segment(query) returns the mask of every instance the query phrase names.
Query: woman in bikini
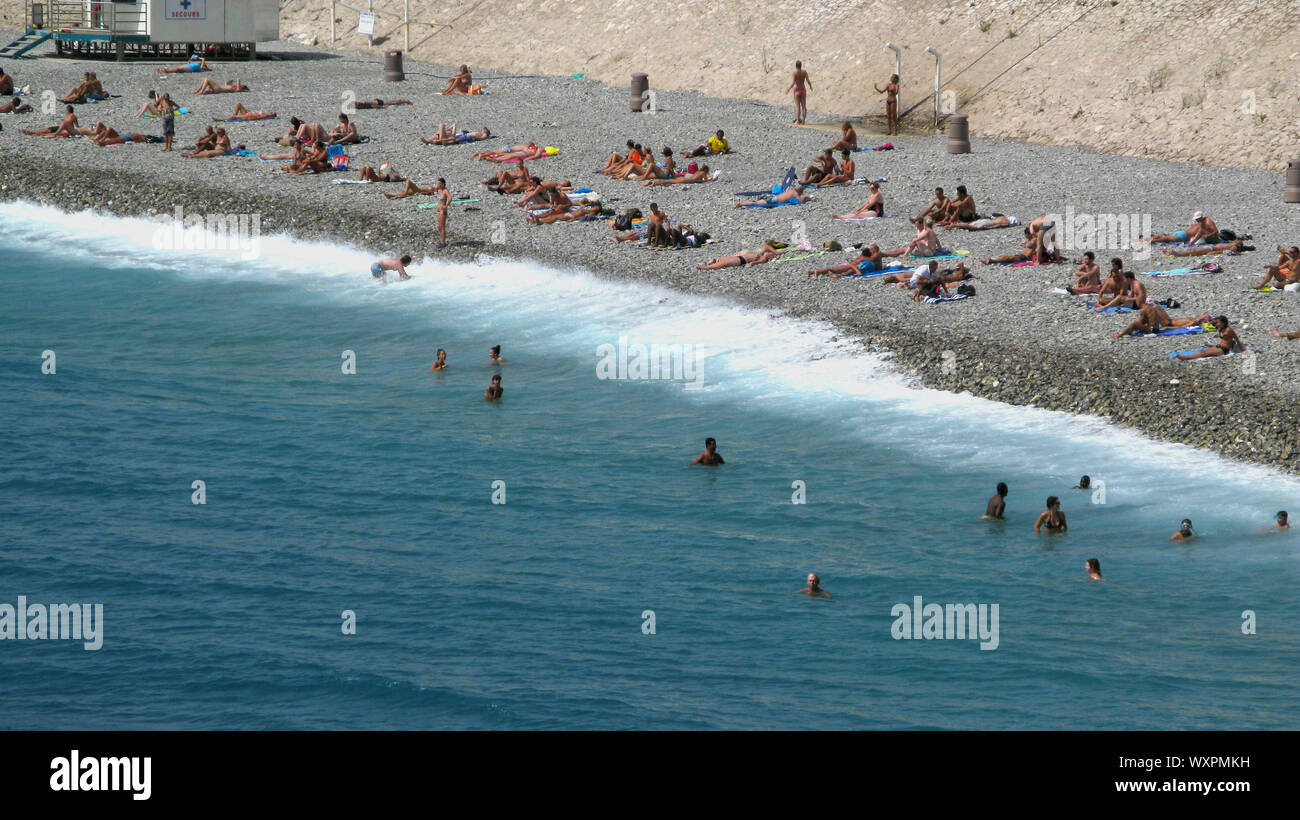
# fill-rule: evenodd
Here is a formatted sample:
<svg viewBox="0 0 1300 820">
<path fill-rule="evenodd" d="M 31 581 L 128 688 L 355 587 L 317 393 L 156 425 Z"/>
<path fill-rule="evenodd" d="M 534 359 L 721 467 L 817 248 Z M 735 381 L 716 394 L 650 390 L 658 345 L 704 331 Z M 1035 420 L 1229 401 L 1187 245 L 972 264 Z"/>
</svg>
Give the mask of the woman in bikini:
<svg viewBox="0 0 1300 820">
<path fill-rule="evenodd" d="M 1064 534 L 1067 530 L 1067 525 L 1065 515 L 1060 509 L 1059 499 L 1055 496 L 1049 496 L 1046 501 L 1047 508 L 1037 519 L 1033 528 L 1037 534 L 1044 530 L 1050 534 Z"/>
<path fill-rule="evenodd" d="M 730 267 L 750 266 L 769 262 L 778 257 L 781 253 L 766 241 L 758 251 L 743 251 L 737 255 L 712 259 L 707 263 L 696 267 L 701 270 L 712 270 Z"/>
<path fill-rule="evenodd" d="M 878 93 L 886 94 L 887 135 L 895 135 L 899 134 L 897 123 L 897 97 L 899 89 L 899 78 L 898 74 L 893 74 L 883 90 L 873 83 L 873 86 Z"/>
<path fill-rule="evenodd" d="M 1184 360 L 1223 356 L 1229 355 L 1234 352 L 1246 353 L 1246 348 L 1235 331 L 1229 325 L 1229 319 L 1225 316 L 1219 316 L 1213 322 L 1219 333 L 1219 341 L 1217 345 L 1192 353 L 1180 353 L 1176 355 L 1177 359 Z"/>
<path fill-rule="evenodd" d="M 832 214 L 832 219 L 845 220 L 858 220 L 868 217 L 878 218 L 884 216 L 883 196 L 880 192 L 878 183 L 872 182 L 868 184 L 871 193 L 867 200 L 853 211 L 846 214 Z"/>
</svg>

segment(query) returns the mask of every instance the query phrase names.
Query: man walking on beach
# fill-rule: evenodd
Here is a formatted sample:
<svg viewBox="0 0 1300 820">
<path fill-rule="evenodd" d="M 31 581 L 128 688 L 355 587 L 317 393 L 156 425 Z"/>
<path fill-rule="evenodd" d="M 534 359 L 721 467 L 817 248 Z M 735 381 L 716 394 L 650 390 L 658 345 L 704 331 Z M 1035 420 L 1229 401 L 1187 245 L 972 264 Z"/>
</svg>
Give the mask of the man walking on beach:
<svg viewBox="0 0 1300 820">
<path fill-rule="evenodd" d="M 793 89 L 795 103 L 796 119 L 792 122 L 796 124 L 805 124 L 807 114 L 807 91 L 812 87 L 808 72 L 802 68 L 802 61 L 796 61 L 791 84 L 787 89 L 787 94 Z"/>
</svg>

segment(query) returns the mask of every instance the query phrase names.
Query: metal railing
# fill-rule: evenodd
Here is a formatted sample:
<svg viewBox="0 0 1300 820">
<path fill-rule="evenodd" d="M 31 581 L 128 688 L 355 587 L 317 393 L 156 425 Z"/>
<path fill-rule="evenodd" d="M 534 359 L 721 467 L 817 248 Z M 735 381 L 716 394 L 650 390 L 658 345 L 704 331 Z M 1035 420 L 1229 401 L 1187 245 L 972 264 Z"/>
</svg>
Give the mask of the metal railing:
<svg viewBox="0 0 1300 820">
<path fill-rule="evenodd" d="M 48 30 L 87 30 L 112 34 L 143 35 L 148 33 L 148 2 L 129 3 L 106 0 L 26 0 L 26 17 L 29 28 Z"/>
</svg>

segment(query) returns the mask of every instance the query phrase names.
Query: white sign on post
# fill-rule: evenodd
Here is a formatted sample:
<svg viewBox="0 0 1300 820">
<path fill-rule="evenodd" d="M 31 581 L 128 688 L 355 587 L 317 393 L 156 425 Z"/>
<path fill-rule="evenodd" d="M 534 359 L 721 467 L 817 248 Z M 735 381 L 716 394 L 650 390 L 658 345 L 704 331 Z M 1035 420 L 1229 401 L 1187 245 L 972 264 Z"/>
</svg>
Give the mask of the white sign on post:
<svg viewBox="0 0 1300 820">
<path fill-rule="evenodd" d="M 375 22 L 375 14 L 371 12 L 361 12 L 358 27 L 358 34 L 373 35 Z"/>
</svg>

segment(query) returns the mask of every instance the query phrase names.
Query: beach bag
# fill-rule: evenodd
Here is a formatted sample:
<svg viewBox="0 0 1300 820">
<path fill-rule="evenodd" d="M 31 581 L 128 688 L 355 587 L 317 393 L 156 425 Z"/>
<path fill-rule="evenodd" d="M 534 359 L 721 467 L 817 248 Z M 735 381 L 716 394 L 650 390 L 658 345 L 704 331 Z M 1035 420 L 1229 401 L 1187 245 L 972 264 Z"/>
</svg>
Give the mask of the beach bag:
<svg viewBox="0 0 1300 820">
<path fill-rule="evenodd" d="M 958 286 L 956 293 L 959 295 L 970 296 L 974 296 L 976 292 L 974 286 L 970 284 L 962 284 Z"/>
</svg>

